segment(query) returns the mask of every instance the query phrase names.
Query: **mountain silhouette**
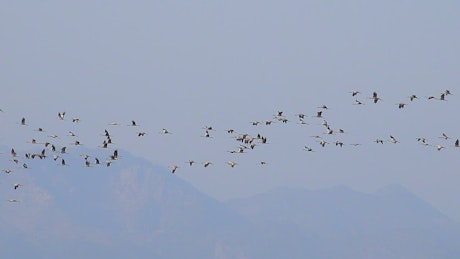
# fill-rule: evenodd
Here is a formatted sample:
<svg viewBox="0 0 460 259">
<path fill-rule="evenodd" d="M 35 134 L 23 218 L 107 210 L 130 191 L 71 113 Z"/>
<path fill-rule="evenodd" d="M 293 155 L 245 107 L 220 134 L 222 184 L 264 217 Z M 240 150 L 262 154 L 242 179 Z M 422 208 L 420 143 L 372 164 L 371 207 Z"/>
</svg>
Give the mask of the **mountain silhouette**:
<svg viewBox="0 0 460 259">
<path fill-rule="evenodd" d="M 321 258 L 457 258 L 460 254 L 460 249 L 457 244 L 460 237 L 460 227 L 450 219 L 399 185 L 390 185 L 372 194 L 357 192 L 345 186 L 341 185 L 330 188 L 317 190 L 295 189 L 279 189 L 249 198 L 229 201 L 227 204 L 249 218 L 263 229 L 289 229 L 295 229 L 299 232 L 310 233 L 316 237 L 316 253 Z"/>
<path fill-rule="evenodd" d="M 106 155 L 101 150 L 83 149 L 64 155 L 67 165 L 61 166 L 50 158 L 27 160 L 29 169 L 16 169 L 11 174 L 1 174 L 0 195 L 4 198 L 0 205 L 0 251 L 5 258 L 71 258 L 96 257 L 125 258 L 129 257 L 148 258 L 392 258 L 458 258 L 460 251 L 457 244 L 460 236 L 460 227 L 447 217 L 399 185 L 391 185 L 371 194 L 355 191 L 345 186 L 317 190 L 297 189 L 279 189 L 248 198 L 220 202 L 201 192 L 165 168 L 120 150 L 120 157 L 108 167 L 103 164 L 86 167 L 81 153 L 90 154 L 89 160 Z M 12 185 L 17 182 L 22 184 L 16 191 Z M 8 202 L 11 198 L 20 202 Z"/>
</svg>

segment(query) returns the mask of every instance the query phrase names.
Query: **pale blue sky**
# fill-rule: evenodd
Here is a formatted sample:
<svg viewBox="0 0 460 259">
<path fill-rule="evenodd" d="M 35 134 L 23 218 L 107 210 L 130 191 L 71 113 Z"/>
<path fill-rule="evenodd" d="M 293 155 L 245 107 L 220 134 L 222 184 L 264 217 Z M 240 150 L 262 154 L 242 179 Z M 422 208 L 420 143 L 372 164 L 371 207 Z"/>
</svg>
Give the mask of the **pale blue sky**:
<svg viewBox="0 0 460 259">
<path fill-rule="evenodd" d="M 454 139 L 460 138 L 460 123 L 455 116 L 460 107 L 459 74 L 460 19 L 458 15 L 460 4 L 456 1 L 392 1 L 381 3 L 362 1 L 248 1 L 225 2 L 211 1 L 169 1 L 154 3 L 150 1 L 80 1 L 72 3 L 57 1 L 0 1 L 0 100 L 1 142 L 7 153 L 10 147 L 25 148 L 32 128 L 42 127 L 63 135 L 72 129 L 88 147 L 96 147 L 105 128 L 112 130 L 106 123 L 116 121 L 124 125 L 113 129 L 117 146 L 165 167 L 175 164 L 181 165 L 176 174 L 217 199 L 243 197 L 275 188 L 287 186 L 317 188 L 343 184 L 359 190 L 372 191 L 389 183 L 400 183 L 454 219 L 460 221 L 459 151 L 452 147 Z M 310 136 L 324 133 L 320 118 L 306 118 L 307 125 L 298 125 L 295 113 L 314 115 L 322 103 L 331 108 L 323 114 L 333 129 L 343 128 L 347 134 L 323 137 L 331 143 L 336 140 L 362 143 L 356 148 L 348 145 L 340 149 L 331 144 L 324 149 Z M 252 134 L 262 133 L 271 143 L 244 154 L 233 155 L 226 151 L 239 145 L 223 131 L 228 128 Z M 252 127 L 249 122 L 270 120 L 277 111 L 284 111 L 291 123 Z M 58 121 L 56 113 L 64 111 L 71 117 L 80 117 L 80 125 Z M 185 163 L 188 159 L 213 161 L 215 165 L 205 169 L 201 166 L 187 167 Z M 449 147 L 439 152 L 433 147 L 420 146 L 415 138 L 424 136 L 433 144 Z M 141 139 L 136 136 L 137 129 L 125 127 L 133 118 L 148 135 Z M 446 102 L 425 99 L 430 95 L 439 96 L 446 88 L 453 92 Z M 402 143 L 378 145 L 372 141 L 378 138 L 388 139 L 391 133 Z M 352 90 L 362 91 L 358 99 L 367 103 L 363 106 L 352 105 L 355 98 L 348 94 Z M 214 126 L 213 139 L 203 139 L 203 126 Z M 376 90 L 384 101 L 375 105 L 367 98 Z M 25 130 L 16 123 L 25 116 L 31 128 Z M 238 164 L 233 170 L 224 163 L 234 159 Z M 420 100 L 409 103 L 409 94 L 418 94 Z M 164 127 L 174 133 L 166 136 L 157 133 Z M 410 104 L 400 111 L 395 104 L 403 101 Z M 318 152 L 308 153 L 301 150 L 306 144 Z M 441 133 L 447 133 L 453 140 L 440 140 Z M 267 166 L 256 165 L 259 160 L 267 161 Z"/>
</svg>

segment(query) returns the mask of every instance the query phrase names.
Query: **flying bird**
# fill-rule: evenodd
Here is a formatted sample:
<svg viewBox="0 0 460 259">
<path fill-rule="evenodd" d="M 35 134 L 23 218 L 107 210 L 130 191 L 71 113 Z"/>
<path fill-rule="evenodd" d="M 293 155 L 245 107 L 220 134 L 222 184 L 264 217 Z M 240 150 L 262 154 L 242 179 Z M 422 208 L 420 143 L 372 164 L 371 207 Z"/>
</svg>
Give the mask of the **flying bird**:
<svg viewBox="0 0 460 259">
<path fill-rule="evenodd" d="M 373 99 L 373 102 L 376 103 L 380 100 L 381 100 L 383 99 L 379 98 L 377 92 L 373 92 L 372 98 L 371 96 L 370 99 Z"/>
<path fill-rule="evenodd" d="M 376 139 L 374 142 L 382 144 L 384 143 L 384 140 L 380 139 Z"/>
<path fill-rule="evenodd" d="M 398 105 L 399 110 L 400 109 L 404 108 L 406 104 L 401 102 L 402 103 L 395 104 Z"/>
<path fill-rule="evenodd" d="M 449 137 L 444 133 L 441 134 L 443 135 L 438 138 L 442 138 L 446 140 L 451 138 Z"/>
<path fill-rule="evenodd" d="M 352 94 L 352 96 L 355 96 L 361 92 L 354 90 L 350 92 L 348 92 Z"/>
<path fill-rule="evenodd" d="M 435 148 L 439 151 L 445 148 L 445 147 L 440 145 L 436 145 Z"/>
<path fill-rule="evenodd" d="M 163 128 L 161 132 L 160 130 L 160 134 L 171 134 L 171 132 L 170 132 L 165 128 Z"/>
<path fill-rule="evenodd" d="M 236 164 L 237 166 L 237 163 L 233 161 L 227 161 L 226 163 L 231 167 L 233 168 Z"/>
<path fill-rule="evenodd" d="M 208 166 L 213 164 L 213 163 L 209 161 L 204 161 L 206 162 L 203 162 L 204 167 L 208 167 Z"/>
<path fill-rule="evenodd" d="M 190 160 L 185 163 L 187 163 L 191 166 L 196 162 L 194 160 Z"/>
<path fill-rule="evenodd" d="M 396 138 L 391 135 L 390 136 L 390 142 L 394 144 L 398 143 L 399 142 Z"/>
<path fill-rule="evenodd" d="M 303 150 L 305 150 L 303 151 L 313 152 L 313 149 L 307 146 L 304 146 Z"/>
<path fill-rule="evenodd" d="M 180 166 L 174 165 L 173 165 L 169 168 L 171 168 L 171 173 L 173 173 L 174 174 L 179 167 Z"/>
<path fill-rule="evenodd" d="M 414 94 L 413 94 L 408 97 L 410 100 L 411 101 L 415 100 L 413 99 L 418 99 L 418 97 Z"/>
</svg>

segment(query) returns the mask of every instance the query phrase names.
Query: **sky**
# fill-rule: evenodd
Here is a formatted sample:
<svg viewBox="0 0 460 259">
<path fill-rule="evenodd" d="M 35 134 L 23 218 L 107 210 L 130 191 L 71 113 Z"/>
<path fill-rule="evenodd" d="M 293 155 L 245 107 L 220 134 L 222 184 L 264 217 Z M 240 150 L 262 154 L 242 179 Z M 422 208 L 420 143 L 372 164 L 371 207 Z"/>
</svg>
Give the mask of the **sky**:
<svg viewBox="0 0 460 259">
<path fill-rule="evenodd" d="M 318 189 L 337 185 L 345 185 L 360 191 L 370 192 L 389 184 L 401 184 L 458 222 L 460 218 L 459 160 L 460 150 L 453 147 L 454 140 L 460 137 L 460 124 L 455 115 L 460 107 L 460 90 L 458 77 L 460 66 L 459 3 L 455 1 L 392 1 L 380 2 L 358 1 L 234 1 L 230 2 L 210 1 L 88 1 L 68 2 L 46 1 L 0 1 L 0 90 L 1 155 L 7 155 L 11 147 L 26 149 L 31 146 L 27 142 L 38 134 L 31 129 L 42 127 L 62 136 L 59 140 L 63 146 L 74 140 L 65 136 L 72 129 L 85 146 L 97 148 L 105 128 L 112 132 L 118 148 L 165 167 L 180 165 L 175 175 L 189 182 L 203 192 L 219 200 L 244 197 L 282 187 Z M 238 133 L 263 134 L 269 142 L 243 154 L 230 154 L 240 145 L 225 130 L 232 128 Z M 425 137 L 430 144 L 446 146 L 442 151 L 418 143 L 416 137 Z M 346 133 L 327 135 L 322 122 L 324 118 L 333 130 L 343 129 Z M 448 88 L 453 94 L 446 97 L 447 101 L 427 100 L 428 95 L 438 97 Z M 290 121 L 284 125 L 273 117 L 281 110 Z M 387 140 L 393 135 L 400 143 L 375 144 L 377 138 Z M 369 98 L 375 90 L 383 100 L 374 105 Z M 319 135 L 331 144 L 323 148 L 312 135 Z M 306 125 L 297 124 L 297 113 L 307 114 Z M 323 118 L 313 118 L 321 105 L 327 105 Z M 274 124 L 253 126 L 250 122 L 274 120 Z M 213 127 L 212 138 L 203 138 L 207 126 Z M 28 128 L 18 125 L 22 117 L 27 118 Z M 66 111 L 66 121 L 60 121 L 56 115 Z M 345 142 L 343 149 L 334 145 L 336 139 Z M 233 169 L 224 163 L 230 160 L 238 163 Z M 407 97 L 414 93 L 420 98 L 411 102 Z M 404 109 L 397 109 L 399 101 L 408 104 Z M 194 159 L 198 164 L 190 167 L 185 162 Z M 203 168 L 203 161 L 213 161 L 213 165 Z M 164 127 L 173 134 L 158 134 Z M 315 152 L 303 151 L 304 145 L 313 148 Z M 74 116 L 82 120 L 77 124 L 70 122 Z M 354 97 L 350 95 L 353 89 L 362 92 Z M 139 127 L 127 127 L 133 119 Z M 136 135 L 139 131 L 148 132 L 143 138 Z M 452 138 L 447 140 L 440 138 L 442 132 Z M 353 105 L 357 98 L 365 105 Z M 119 122 L 121 126 L 109 126 L 110 122 Z M 351 143 L 362 144 L 354 148 Z"/>
</svg>

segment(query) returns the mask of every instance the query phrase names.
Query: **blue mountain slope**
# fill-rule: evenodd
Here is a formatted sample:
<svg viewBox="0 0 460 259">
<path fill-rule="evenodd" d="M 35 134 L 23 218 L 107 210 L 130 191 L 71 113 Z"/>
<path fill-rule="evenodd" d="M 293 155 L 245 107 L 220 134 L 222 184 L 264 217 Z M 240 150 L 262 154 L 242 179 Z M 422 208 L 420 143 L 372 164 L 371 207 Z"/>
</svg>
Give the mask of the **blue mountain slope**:
<svg viewBox="0 0 460 259">
<path fill-rule="evenodd" d="M 291 189 L 280 189 L 245 199 L 230 200 L 227 204 L 249 218 L 264 229 L 287 229 L 289 225 L 291 229 L 302 229 L 304 233 L 311 233 L 317 237 L 317 253 L 323 258 L 457 258 L 460 254 L 458 243 L 460 239 L 460 228 L 451 220 L 428 204 L 409 192 L 403 186 L 396 185 L 385 188 L 373 194 L 360 193 L 343 186 L 337 186 L 333 188 L 317 190 Z"/>
<path fill-rule="evenodd" d="M 2 177 L 9 182 L 20 182 L 23 186 L 15 190 L 7 184 L 0 189 L 1 197 L 11 197 L 21 201 L 16 203 L 2 202 L 0 206 L 0 229 L 2 233 L 10 233 L 0 237 L 0 247 L 4 254 L 14 256 L 19 248 L 24 257 L 69 257 L 81 258 L 89 255 L 117 257 L 122 255 L 155 258 L 182 258 L 186 257 L 213 258 L 216 254 L 243 257 L 251 253 L 245 243 L 238 240 L 247 240 L 251 235 L 240 235 L 254 228 L 251 223 L 227 207 L 196 190 L 189 184 L 171 174 L 169 170 L 153 165 L 146 160 L 131 156 L 121 151 L 120 158 L 109 167 L 102 165 L 93 165 L 85 168 L 83 158 L 69 154 L 66 159 L 68 166 L 60 166 L 49 158 L 42 160 L 29 160 L 29 169 L 18 170 Z M 90 154 L 96 156 L 97 151 L 85 150 Z"/>
</svg>

